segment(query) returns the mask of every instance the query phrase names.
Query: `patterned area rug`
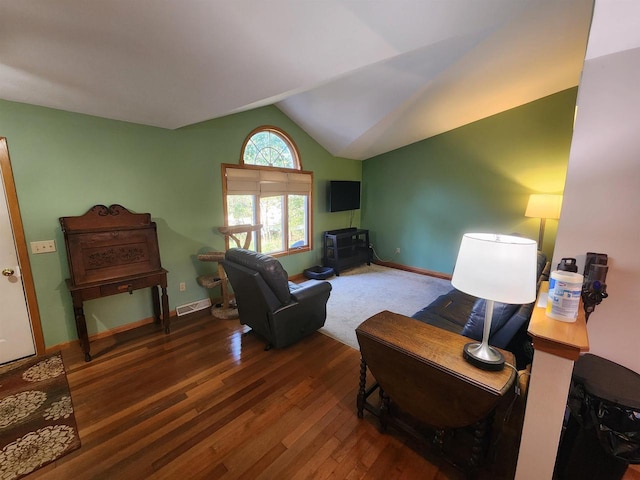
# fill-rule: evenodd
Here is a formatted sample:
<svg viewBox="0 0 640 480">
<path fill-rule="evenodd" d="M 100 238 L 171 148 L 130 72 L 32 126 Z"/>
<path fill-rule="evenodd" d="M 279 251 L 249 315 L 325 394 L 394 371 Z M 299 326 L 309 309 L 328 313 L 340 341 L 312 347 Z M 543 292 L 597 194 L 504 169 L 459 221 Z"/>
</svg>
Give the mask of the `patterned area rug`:
<svg viewBox="0 0 640 480">
<path fill-rule="evenodd" d="M 77 430 L 70 393 L 61 354 L 59 352 L 51 355 L 34 357 L 0 367 L 0 479 L 4 480 L 20 478 L 80 447 L 80 441 Z"/>
</svg>

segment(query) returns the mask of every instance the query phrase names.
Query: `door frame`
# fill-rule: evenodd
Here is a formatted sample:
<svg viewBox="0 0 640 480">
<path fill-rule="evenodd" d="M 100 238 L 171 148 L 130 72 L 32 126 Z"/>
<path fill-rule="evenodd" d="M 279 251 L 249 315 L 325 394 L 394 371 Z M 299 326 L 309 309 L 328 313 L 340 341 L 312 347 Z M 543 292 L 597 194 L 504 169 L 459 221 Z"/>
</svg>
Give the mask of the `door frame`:
<svg viewBox="0 0 640 480">
<path fill-rule="evenodd" d="M 26 240 L 19 207 L 18 198 L 11 166 L 6 137 L 0 137 L 0 172 L 6 194 L 10 221 L 13 231 L 14 240 L 17 252 L 23 286 L 37 354 L 45 354 L 45 345 L 32 272 L 30 264 Z"/>
</svg>

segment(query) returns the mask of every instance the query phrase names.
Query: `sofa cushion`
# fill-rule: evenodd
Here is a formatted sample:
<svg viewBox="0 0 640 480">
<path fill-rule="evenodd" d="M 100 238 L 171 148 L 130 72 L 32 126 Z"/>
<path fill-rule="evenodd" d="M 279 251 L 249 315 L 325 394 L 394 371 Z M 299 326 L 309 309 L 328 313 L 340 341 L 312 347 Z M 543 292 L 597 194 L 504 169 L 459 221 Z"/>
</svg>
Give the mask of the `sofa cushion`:
<svg viewBox="0 0 640 480">
<path fill-rule="evenodd" d="M 516 312 L 512 315 L 507 324 L 493 335 L 491 341 L 492 345 L 502 348 L 507 348 L 509 344 L 519 330 L 524 329 L 525 333 L 535 304 L 535 302 L 531 302 L 530 304 L 520 305 Z M 516 352 L 512 349 L 508 349 L 514 353 Z"/>
<path fill-rule="evenodd" d="M 475 303 L 464 327 L 460 333 L 463 335 L 476 340 L 482 340 L 483 334 L 486 306 L 486 299 L 478 299 Z M 491 327 L 490 336 L 502 327 L 521 306 L 517 304 L 507 304 L 498 302 L 494 302 L 494 306 Z"/>
<path fill-rule="evenodd" d="M 481 341 L 483 334 L 486 301 L 463 293 L 457 290 L 453 289 L 446 294 L 439 297 L 430 304 L 414 314 L 412 317 L 431 325 Z M 535 302 L 527 305 L 518 305 L 502 304 L 495 302 L 494 307 L 494 313 L 491 329 L 491 344 L 499 348 L 506 348 L 515 353 L 518 367 L 525 365 L 531 361 L 530 348 L 530 341 L 526 332 L 527 325 Z M 541 280 L 548 280 L 549 264 L 544 253 L 538 251 L 537 262 L 538 286 Z"/>
<path fill-rule="evenodd" d="M 463 328 L 468 317 L 468 312 L 471 310 L 476 298 L 453 288 L 449 293 L 441 295 L 429 305 L 421 310 L 415 313 L 412 317 L 428 324 L 432 325 L 457 333 Z"/>
<path fill-rule="evenodd" d="M 291 300 L 289 287 L 288 274 L 277 259 L 271 256 L 248 250 L 236 248 L 232 248 L 226 252 L 225 257 L 228 260 L 258 272 L 282 304 L 290 303 Z"/>
</svg>

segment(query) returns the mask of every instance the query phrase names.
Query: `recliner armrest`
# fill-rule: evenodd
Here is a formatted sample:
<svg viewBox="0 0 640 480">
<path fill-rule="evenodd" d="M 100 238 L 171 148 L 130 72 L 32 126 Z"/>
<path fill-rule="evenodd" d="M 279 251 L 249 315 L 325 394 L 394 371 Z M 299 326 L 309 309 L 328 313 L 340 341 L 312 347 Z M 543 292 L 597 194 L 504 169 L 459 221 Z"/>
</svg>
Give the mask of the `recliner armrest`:
<svg viewBox="0 0 640 480">
<path fill-rule="evenodd" d="M 327 282 L 306 282 L 298 288 L 291 292 L 291 297 L 296 301 L 301 303 L 307 300 L 315 297 L 321 295 L 326 295 L 331 291 L 332 287 L 331 283 Z"/>
<path fill-rule="evenodd" d="M 331 284 L 328 282 L 305 282 L 305 284 L 296 289 L 291 292 L 291 297 L 297 302 L 303 302 L 311 298 L 317 297 L 319 295 L 324 295 L 328 294 L 331 290 Z"/>
</svg>

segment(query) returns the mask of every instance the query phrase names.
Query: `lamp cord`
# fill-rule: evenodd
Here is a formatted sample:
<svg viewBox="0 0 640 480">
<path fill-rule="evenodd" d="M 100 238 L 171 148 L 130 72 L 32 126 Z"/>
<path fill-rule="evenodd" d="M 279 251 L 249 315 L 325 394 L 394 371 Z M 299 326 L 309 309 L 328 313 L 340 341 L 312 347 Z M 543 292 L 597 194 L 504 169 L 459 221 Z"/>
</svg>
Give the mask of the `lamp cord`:
<svg viewBox="0 0 640 480">
<path fill-rule="evenodd" d="M 513 369 L 516 374 L 516 380 L 514 383 L 514 390 L 515 394 L 512 400 L 506 410 L 504 418 L 504 424 L 508 421 L 511 415 L 514 406 L 517 399 L 521 394 L 520 384 L 519 386 L 520 378 L 524 375 L 530 375 L 530 372 L 524 370 L 520 373 L 515 366 L 505 361 L 505 365 Z"/>
<path fill-rule="evenodd" d="M 507 362 L 503 364 L 515 371 L 516 375 L 515 386 L 514 390 L 515 394 L 512 399 L 505 411 L 503 418 L 503 424 L 505 424 L 509 421 L 515 402 L 520 395 L 521 394 L 520 390 L 519 385 L 520 376 L 528 372 L 519 373 L 515 366 Z M 496 445 L 502 442 L 504 429 L 500 429 L 495 440 Z"/>
</svg>

